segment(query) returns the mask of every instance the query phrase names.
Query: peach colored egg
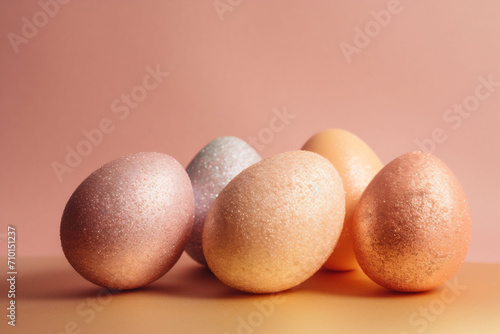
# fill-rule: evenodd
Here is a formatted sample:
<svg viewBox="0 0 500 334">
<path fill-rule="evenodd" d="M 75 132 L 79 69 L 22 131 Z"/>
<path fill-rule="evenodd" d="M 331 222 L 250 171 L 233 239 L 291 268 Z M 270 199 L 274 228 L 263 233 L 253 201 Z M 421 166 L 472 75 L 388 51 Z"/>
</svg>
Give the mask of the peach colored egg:
<svg viewBox="0 0 500 334">
<path fill-rule="evenodd" d="M 207 145 L 195 156 L 186 169 L 192 183 L 195 201 L 195 217 L 193 229 L 190 239 L 186 247 L 186 252 L 195 260 L 201 264 L 206 265 L 206 261 L 202 249 L 202 233 L 205 220 L 209 209 L 215 199 L 223 188 L 238 174 L 247 167 L 261 160 L 260 155 L 248 144 L 244 141 L 236 137 L 220 137 L 213 140 Z"/>
<path fill-rule="evenodd" d="M 122 157 L 103 166 L 94 172 L 82 182 L 69 199 L 62 217 L 60 232 L 62 246 L 65 256 L 76 271 L 89 281 L 102 286 L 117 289 L 133 289 L 147 284 L 161 277 L 174 265 L 181 255 L 188 240 L 192 228 L 194 215 L 194 203 L 192 187 L 188 175 L 180 164 L 173 158 L 165 154 L 157 153 L 138 153 Z"/>
<path fill-rule="evenodd" d="M 351 230 L 352 217 L 356 206 L 364 190 L 375 175 L 383 166 L 380 160 L 370 147 L 358 137 L 347 131 L 339 129 L 328 129 L 316 134 L 305 143 L 302 149 L 317 153 L 328 159 L 336 168 L 342 180 L 345 192 L 346 210 L 345 218 L 342 232 L 338 242 L 332 254 L 326 262 L 323 267 L 327 269 L 343 271 L 357 268 L 358 264 L 354 253 Z"/>
<path fill-rule="evenodd" d="M 294 151 L 280 154 L 263 160 L 249 167 L 236 176 L 221 192 L 210 209 L 204 226 L 202 246 L 207 263 L 212 272 L 224 283 L 239 290 L 254 293 L 270 293 L 282 291 L 296 286 L 311 276 L 322 266 L 333 250 L 341 231 L 345 213 L 345 197 L 341 179 L 333 166 L 327 159 L 313 152 L 301 151 Z"/>
<path fill-rule="evenodd" d="M 356 256 L 363 271 L 378 284 L 392 290 L 406 292 L 425 291 L 436 287 L 448 280 L 458 269 L 466 255 L 470 241 L 471 225 L 469 210 L 465 195 L 457 179 L 443 162 L 431 154 L 419 152 L 411 152 L 403 155 L 393 160 L 376 175 L 364 192 L 355 211 L 353 222 L 353 237 Z"/>
</svg>

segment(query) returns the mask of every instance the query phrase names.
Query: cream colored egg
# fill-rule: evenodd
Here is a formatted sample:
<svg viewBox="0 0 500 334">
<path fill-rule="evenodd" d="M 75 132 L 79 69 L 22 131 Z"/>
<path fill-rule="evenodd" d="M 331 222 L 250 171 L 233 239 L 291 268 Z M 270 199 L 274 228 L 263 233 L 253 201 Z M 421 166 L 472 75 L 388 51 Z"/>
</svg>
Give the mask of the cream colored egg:
<svg viewBox="0 0 500 334">
<path fill-rule="evenodd" d="M 345 197 L 341 179 L 332 164 L 326 159 L 315 153 L 303 151 L 295 151 L 280 154 L 263 160 L 242 171 L 222 190 L 210 209 L 204 227 L 202 245 L 207 264 L 214 274 L 224 283 L 239 290 L 255 293 L 270 293 L 282 291 L 298 285 L 314 274 L 320 268 L 330 255 L 340 235 L 345 213 Z"/>
<path fill-rule="evenodd" d="M 345 191 L 346 211 L 344 223 L 342 232 L 338 242 L 332 254 L 326 262 L 323 267 L 327 269 L 343 271 L 357 268 L 358 264 L 355 257 L 353 246 L 351 228 L 353 214 L 357 204 L 364 190 L 375 175 L 383 166 L 377 155 L 373 151 L 365 142 L 355 135 L 347 131 L 339 129 L 329 129 L 316 134 L 307 141 L 302 148 L 302 150 L 312 151 L 321 155 L 328 159 L 336 168 L 342 180 Z"/>
</svg>

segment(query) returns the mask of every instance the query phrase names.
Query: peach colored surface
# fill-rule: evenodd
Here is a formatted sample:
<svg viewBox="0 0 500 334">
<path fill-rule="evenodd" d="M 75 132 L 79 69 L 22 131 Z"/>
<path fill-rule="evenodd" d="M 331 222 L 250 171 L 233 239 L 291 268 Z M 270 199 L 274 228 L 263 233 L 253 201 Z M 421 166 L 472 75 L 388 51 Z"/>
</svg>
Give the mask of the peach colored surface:
<svg viewBox="0 0 500 334">
<path fill-rule="evenodd" d="M 500 297 L 500 264 L 465 263 L 453 278 L 444 285 L 426 293 L 414 294 L 395 293 L 378 286 L 359 270 L 340 273 L 321 271 L 295 289 L 281 293 L 259 295 L 242 293 L 223 284 L 209 270 L 193 261 L 185 254 L 171 271 L 157 281 L 141 289 L 116 293 L 96 286 L 80 277 L 67 263 L 63 257 L 24 257 L 20 260 L 24 268 L 18 279 L 19 291 L 17 295 L 18 315 L 14 329 L 5 320 L 0 322 L 1 333 L 84 334 L 115 333 L 126 334 L 148 333 L 259 334 L 349 333 L 394 334 L 426 333 L 431 334 L 497 334 L 500 327 L 498 304 Z M 0 291 L 8 291 L 7 280 L 0 280 Z"/>
<path fill-rule="evenodd" d="M 467 260 L 500 262 L 500 212 L 498 208 L 500 197 L 500 84 L 500 1 L 400 1 L 398 6 L 395 1 L 232 1 L 230 7 L 214 7 L 214 1 L 77 1 L 56 5 L 54 1 L 46 0 L 48 16 L 38 1 L 0 1 L 0 149 L 1 157 L 0 190 L 0 233 L 6 233 L 8 223 L 18 226 L 18 248 L 21 255 L 61 255 L 59 228 L 61 213 L 71 193 L 86 176 L 106 162 L 131 152 L 156 151 L 170 154 L 186 166 L 194 155 L 211 140 L 221 135 L 234 135 L 251 142 L 264 157 L 284 151 L 298 149 L 316 132 L 331 127 L 348 129 L 366 141 L 385 163 L 406 152 L 419 149 L 415 141 L 435 136 L 435 154 L 447 164 L 461 183 L 470 203 L 472 222 L 472 240 Z M 72 170 L 57 177 L 53 169 L 54 161 L 64 166 L 68 147 L 88 154 L 79 161 L 74 157 Z M 94 144 L 85 147 L 83 130 L 92 131 Z M 465 103 L 462 114 L 449 109 Z M 358 32 L 367 28 L 369 35 Z"/>
</svg>

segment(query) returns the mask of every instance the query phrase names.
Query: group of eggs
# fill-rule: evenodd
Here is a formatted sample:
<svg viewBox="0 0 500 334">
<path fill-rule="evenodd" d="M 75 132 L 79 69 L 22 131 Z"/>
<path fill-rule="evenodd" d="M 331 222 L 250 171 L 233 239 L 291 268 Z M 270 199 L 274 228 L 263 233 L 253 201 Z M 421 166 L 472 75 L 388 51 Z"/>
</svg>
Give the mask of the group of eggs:
<svg viewBox="0 0 500 334">
<path fill-rule="evenodd" d="M 354 270 L 359 266 L 375 282 L 391 290 L 406 292 L 429 290 L 445 282 L 458 270 L 468 250 L 471 226 L 467 201 L 459 183 L 444 163 L 431 154 L 418 152 L 404 154 L 384 166 L 366 143 L 352 133 L 338 129 L 329 129 L 316 134 L 305 143 L 301 150 L 282 153 L 262 160 L 258 153 L 243 140 L 233 137 L 221 137 L 212 141 L 197 154 L 185 170 L 173 157 L 160 153 L 140 153 L 128 155 L 108 163 L 88 176 L 73 193 L 66 206 L 61 221 L 61 243 L 66 257 L 75 270 L 88 280 L 98 285 L 115 289 L 134 289 L 155 281 L 171 269 L 185 250 L 194 260 L 207 267 L 224 283 L 234 288 L 251 293 L 272 293 L 287 290 L 300 284 L 322 268 L 338 271 Z"/>
</svg>

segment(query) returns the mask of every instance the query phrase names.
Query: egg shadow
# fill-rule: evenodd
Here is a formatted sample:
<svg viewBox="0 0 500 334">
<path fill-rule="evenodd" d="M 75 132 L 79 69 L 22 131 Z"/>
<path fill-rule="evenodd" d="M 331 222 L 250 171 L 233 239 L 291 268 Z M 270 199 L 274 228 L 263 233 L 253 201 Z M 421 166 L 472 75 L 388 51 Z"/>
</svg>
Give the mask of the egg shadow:
<svg viewBox="0 0 500 334">
<path fill-rule="evenodd" d="M 228 286 L 223 283 L 212 273 L 208 267 L 193 263 L 192 265 L 186 267 L 175 275 L 166 275 L 160 279 L 142 288 L 140 290 L 157 293 L 162 293 L 167 295 L 199 299 L 220 299 L 243 298 L 248 298 L 256 295 L 243 292 Z"/>
<path fill-rule="evenodd" d="M 17 278 L 18 282 L 15 284 L 18 285 L 19 297 L 29 299 L 35 299 L 46 300 L 55 299 L 59 300 L 66 299 L 74 299 L 83 298 L 96 295 L 99 291 L 103 289 L 87 281 L 75 272 L 73 268 L 68 264 L 67 268 L 53 271 L 34 273 L 20 273 Z"/>
<path fill-rule="evenodd" d="M 400 292 L 389 290 L 375 283 L 359 269 L 348 271 L 331 271 L 323 269 L 319 271 L 309 279 L 300 285 L 299 289 L 303 290 L 342 296 L 348 296 L 360 298 L 408 298 L 417 295 L 427 294 L 427 292 Z"/>
<path fill-rule="evenodd" d="M 98 296 L 104 294 L 123 295 L 149 293 L 151 292 L 183 297 L 212 299 L 225 298 L 242 298 L 255 296 L 230 287 L 221 282 L 207 267 L 198 264 L 194 262 L 182 265 L 180 269 L 175 267 L 159 279 L 143 287 L 127 290 L 118 290 L 110 289 L 93 284 L 82 277 L 67 263 L 54 269 L 46 270 L 42 269 L 18 274 L 16 280 L 19 298 L 35 300 L 58 300 L 81 299 Z M 8 292 L 6 279 L 1 285 L 3 290 Z"/>
</svg>

